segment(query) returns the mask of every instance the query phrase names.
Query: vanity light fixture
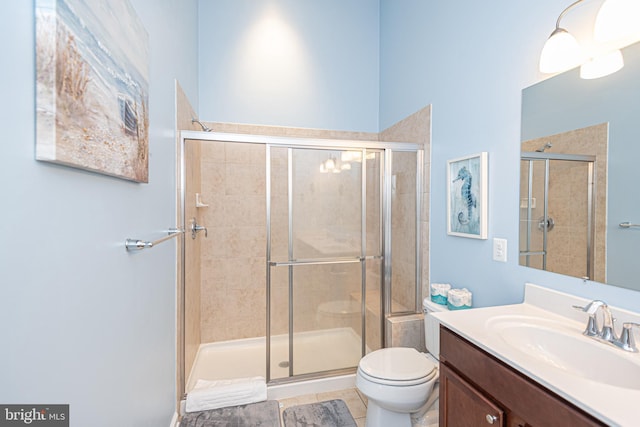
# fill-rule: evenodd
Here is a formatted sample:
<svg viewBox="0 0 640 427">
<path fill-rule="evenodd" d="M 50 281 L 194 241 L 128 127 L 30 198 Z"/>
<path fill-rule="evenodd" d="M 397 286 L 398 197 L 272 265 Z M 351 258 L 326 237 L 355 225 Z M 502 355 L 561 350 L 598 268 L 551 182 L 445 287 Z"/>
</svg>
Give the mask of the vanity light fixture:
<svg viewBox="0 0 640 427">
<path fill-rule="evenodd" d="M 583 49 L 575 38 L 565 29 L 560 26 L 560 22 L 566 13 L 584 0 L 578 0 L 567 7 L 558 18 L 555 29 L 545 44 L 541 53 L 539 68 L 542 73 L 559 73 L 580 66 L 580 77 L 584 79 L 594 79 L 614 73 L 624 67 L 624 61 L 620 48 L 640 39 L 640 0 L 605 0 L 601 6 L 595 19 L 594 34 L 594 40 L 600 45 L 595 49 L 597 52 L 586 55 Z"/>
<path fill-rule="evenodd" d="M 640 34 L 640 2 L 637 0 L 606 0 L 601 6 L 595 19 L 594 32 L 594 39 L 600 42 L 613 42 L 623 40 L 627 40 L 630 42 L 635 42 Z"/>
<path fill-rule="evenodd" d="M 594 79 L 606 76 L 614 73 L 624 67 L 624 61 L 622 53 L 619 49 L 590 59 L 580 66 L 580 77 L 583 79 Z"/>
<path fill-rule="evenodd" d="M 585 0 L 578 0 L 563 10 L 556 22 L 556 27 L 545 44 L 541 53 L 539 67 L 541 72 L 546 73 L 554 73 L 566 71 L 583 63 L 586 58 L 583 50 L 573 35 L 572 35 L 565 29 L 560 26 L 560 21 L 568 11 L 580 3 Z"/>
</svg>

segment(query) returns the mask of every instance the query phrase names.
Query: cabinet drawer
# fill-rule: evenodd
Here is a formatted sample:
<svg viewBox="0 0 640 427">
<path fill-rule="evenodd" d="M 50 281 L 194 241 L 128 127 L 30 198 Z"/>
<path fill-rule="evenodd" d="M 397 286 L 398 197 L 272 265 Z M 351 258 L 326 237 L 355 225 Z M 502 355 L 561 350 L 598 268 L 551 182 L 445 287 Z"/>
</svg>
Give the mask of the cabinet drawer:
<svg viewBox="0 0 640 427">
<path fill-rule="evenodd" d="M 549 427 L 554 426 L 565 427 L 576 426 L 606 426 L 599 421 L 556 394 L 538 384 L 441 325 L 440 342 L 440 361 L 455 371 L 470 383 L 500 404 L 505 411 L 517 414 L 529 425 Z"/>
</svg>

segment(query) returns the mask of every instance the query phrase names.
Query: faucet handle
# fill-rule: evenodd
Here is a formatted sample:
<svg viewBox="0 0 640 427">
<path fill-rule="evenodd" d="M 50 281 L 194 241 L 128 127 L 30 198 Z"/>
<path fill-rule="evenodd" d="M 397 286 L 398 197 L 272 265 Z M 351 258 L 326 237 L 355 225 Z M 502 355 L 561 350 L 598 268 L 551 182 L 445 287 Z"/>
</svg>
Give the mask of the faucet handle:
<svg viewBox="0 0 640 427">
<path fill-rule="evenodd" d="M 640 323 L 630 322 L 624 322 L 620 338 L 615 341 L 614 340 L 614 344 L 619 347 L 626 351 L 633 352 L 638 352 L 638 348 L 636 346 L 634 337 L 632 331 L 632 327 L 640 327 Z"/>
<path fill-rule="evenodd" d="M 573 305 L 572 307 L 580 311 L 585 312 L 589 315 L 588 323 L 583 333 L 584 335 L 594 337 L 600 337 L 601 334 L 596 317 L 596 313 L 600 307 L 607 307 L 606 303 L 599 300 L 595 300 L 584 306 Z"/>
</svg>

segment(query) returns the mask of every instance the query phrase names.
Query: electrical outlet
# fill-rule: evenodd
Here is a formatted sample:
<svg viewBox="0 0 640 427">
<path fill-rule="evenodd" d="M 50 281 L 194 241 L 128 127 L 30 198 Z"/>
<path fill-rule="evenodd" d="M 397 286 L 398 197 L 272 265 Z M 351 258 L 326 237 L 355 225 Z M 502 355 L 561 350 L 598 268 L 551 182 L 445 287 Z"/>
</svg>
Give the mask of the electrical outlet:
<svg viewBox="0 0 640 427">
<path fill-rule="evenodd" d="M 503 262 L 507 262 L 507 239 L 495 238 L 493 240 L 493 260 Z"/>
</svg>

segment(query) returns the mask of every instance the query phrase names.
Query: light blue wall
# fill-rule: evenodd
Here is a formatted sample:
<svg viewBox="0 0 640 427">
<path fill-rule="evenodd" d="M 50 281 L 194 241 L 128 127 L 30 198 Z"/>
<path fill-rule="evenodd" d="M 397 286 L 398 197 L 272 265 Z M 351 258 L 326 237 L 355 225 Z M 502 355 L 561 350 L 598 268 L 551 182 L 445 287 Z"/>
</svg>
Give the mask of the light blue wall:
<svg viewBox="0 0 640 427">
<path fill-rule="evenodd" d="M 199 112 L 202 120 L 378 132 L 379 11 L 378 0 L 334 0 L 312 1 L 288 0 L 199 0 L 199 53 L 200 95 Z"/>
<path fill-rule="evenodd" d="M 518 199 L 521 90 L 544 78 L 537 71 L 537 61 L 543 45 L 564 5 L 556 0 L 545 0 L 523 4 L 507 0 L 499 0 L 488 6 L 484 2 L 465 1 L 427 2 L 420 0 L 381 0 L 381 42 L 380 127 L 384 128 L 427 104 L 433 104 L 432 137 L 430 260 L 430 275 L 433 282 L 448 282 L 457 287 L 466 286 L 474 292 L 474 303 L 479 306 L 518 302 L 522 299 L 524 283 L 528 281 L 588 297 L 602 298 L 611 304 L 637 310 L 640 305 L 640 294 L 619 288 L 590 283 L 586 285 L 580 280 L 518 266 Z M 489 151 L 489 239 L 484 241 L 448 236 L 446 232 L 446 160 L 481 151 Z M 506 238 L 508 242 L 508 263 L 492 261 L 492 237 Z"/>
<path fill-rule="evenodd" d="M 34 160 L 34 22 L 33 1 L 9 0 L 0 14 L 0 51 L 4 59 L 0 78 L 0 122 L 4 131 L 0 179 L 3 190 L 0 217 L 0 338 L 0 403 L 69 403 L 72 426 L 167 426 L 174 412 L 175 386 L 175 243 L 166 243 L 145 253 L 127 254 L 122 246 L 126 237 L 153 239 L 162 236 L 162 230 L 175 225 L 175 195 L 174 78 L 179 79 L 190 98 L 197 102 L 197 5 L 195 1 L 153 0 L 131 0 L 150 37 L 150 184 L 139 184 Z"/>
</svg>

